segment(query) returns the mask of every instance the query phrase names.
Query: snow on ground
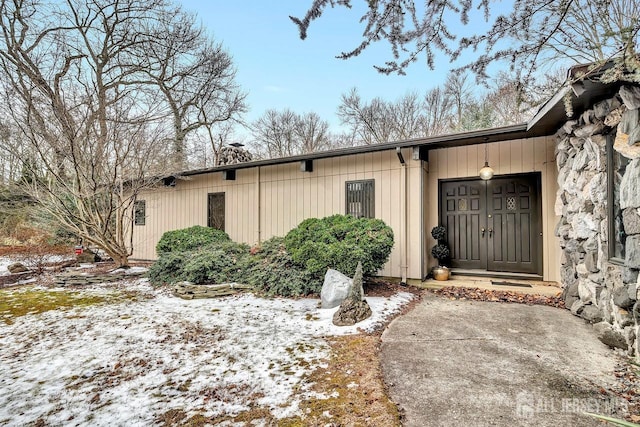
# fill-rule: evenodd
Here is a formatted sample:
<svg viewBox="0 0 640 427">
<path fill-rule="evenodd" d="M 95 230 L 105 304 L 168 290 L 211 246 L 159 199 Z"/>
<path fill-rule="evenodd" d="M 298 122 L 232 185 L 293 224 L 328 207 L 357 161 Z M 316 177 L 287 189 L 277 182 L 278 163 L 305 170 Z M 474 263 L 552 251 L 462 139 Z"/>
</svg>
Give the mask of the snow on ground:
<svg viewBox="0 0 640 427">
<path fill-rule="evenodd" d="M 41 257 L 26 257 L 22 255 L 15 256 L 4 256 L 0 257 L 0 276 L 10 274 L 7 267 L 19 261 L 27 266 L 33 266 L 39 264 L 50 264 L 63 262 L 73 258 L 73 255 L 66 256 L 64 255 L 49 255 Z M 92 268 L 96 265 L 90 264 Z"/>
<path fill-rule="evenodd" d="M 155 291 L 142 280 L 130 289 L 153 294 L 152 298 L 138 301 L 53 311 L 16 318 L 12 325 L 0 325 L 0 425 L 19 426 L 32 423 L 41 418 L 49 425 L 104 426 L 118 425 L 137 426 L 153 424 L 157 417 L 171 409 L 181 409 L 191 415 L 199 412 L 206 416 L 232 415 L 256 406 L 269 408 L 276 418 L 296 415 L 300 398 L 311 395 L 302 375 L 326 362 L 330 352 L 324 336 L 355 333 L 358 328 L 370 330 L 413 298 L 410 293 L 400 293 L 390 298 L 367 298 L 374 314 L 370 319 L 353 327 L 336 327 L 330 322 L 335 309 L 321 310 L 317 299 L 262 299 L 249 294 L 218 299 L 184 300 Z M 104 287 L 85 292 L 104 292 Z"/>
</svg>

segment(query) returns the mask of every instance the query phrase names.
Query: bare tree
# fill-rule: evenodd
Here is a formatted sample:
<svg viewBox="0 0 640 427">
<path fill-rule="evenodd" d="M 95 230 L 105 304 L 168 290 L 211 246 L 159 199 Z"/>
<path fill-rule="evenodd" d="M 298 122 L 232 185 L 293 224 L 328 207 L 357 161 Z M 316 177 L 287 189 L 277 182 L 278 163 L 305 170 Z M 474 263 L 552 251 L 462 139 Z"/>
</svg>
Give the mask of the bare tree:
<svg viewBox="0 0 640 427">
<path fill-rule="evenodd" d="M 388 104 L 380 98 L 375 98 L 369 103 L 364 102 L 355 87 L 347 94 L 342 94 L 341 99 L 341 103 L 337 113 L 343 125 L 347 125 L 350 129 L 357 143 L 367 145 L 385 142 L 392 140 L 393 136 L 393 128 L 390 123 L 391 119 L 391 114 L 388 110 Z"/>
<path fill-rule="evenodd" d="M 265 158 L 272 158 L 283 157 L 325 150 L 332 147 L 329 131 L 329 125 L 315 113 L 309 113 L 300 115 L 288 109 L 280 111 L 269 109 L 251 125 L 254 140 L 252 146 L 258 156 Z"/>
<path fill-rule="evenodd" d="M 173 148 L 176 166 L 180 169 L 186 167 L 186 139 L 189 134 L 204 129 L 204 136 L 210 137 L 212 145 L 217 143 L 214 127 L 221 123 L 238 120 L 240 114 L 246 112 L 245 95 L 235 81 L 236 72 L 231 57 L 220 44 L 212 41 L 201 26 L 197 24 L 194 16 L 183 12 L 179 7 L 157 12 L 162 15 L 158 21 L 146 21 L 144 31 L 150 35 L 148 43 L 138 44 L 141 69 L 149 78 L 148 84 L 159 89 L 164 99 L 160 100 L 167 107 L 173 123 L 174 135 Z"/>
<path fill-rule="evenodd" d="M 0 0 L 0 69 L 2 117 L 9 117 L 33 156 L 33 163 L 22 162 L 36 178 L 25 186 L 42 208 L 65 228 L 104 250 L 120 265 L 127 265 L 132 250 L 131 231 L 134 224 L 133 206 L 139 193 L 157 182 L 153 177 L 167 173 L 173 146 L 170 142 L 175 140 L 174 128 L 163 125 L 170 110 L 158 95 L 158 86 L 149 84 L 148 63 L 140 62 L 140 52 L 146 52 L 158 42 L 158 28 L 166 28 L 165 12 L 173 10 L 165 0 L 68 0 L 64 3 L 35 0 Z M 184 108 L 189 98 L 178 98 Z"/>
<path fill-rule="evenodd" d="M 437 87 L 428 91 L 424 97 L 424 130 L 425 136 L 442 135 L 452 130 L 455 118 L 454 111 L 454 102 L 445 89 Z"/>
<path fill-rule="evenodd" d="M 295 131 L 298 141 L 298 153 L 311 153 L 326 150 L 331 148 L 331 144 L 329 130 L 329 124 L 324 120 L 322 120 L 318 114 L 312 112 L 297 116 Z"/>
<path fill-rule="evenodd" d="M 375 67 L 379 72 L 404 74 L 406 67 L 424 55 L 430 69 L 435 68 L 435 53 L 441 53 L 453 60 L 459 59 L 463 53 L 478 52 L 475 58 L 461 68 L 473 71 L 479 77 L 486 78 L 488 65 L 496 61 L 508 61 L 514 69 L 526 70 L 522 77 L 529 77 L 542 62 L 557 59 L 576 61 L 597 61 L 600 65 L 608 59 L 618 57 L 617 65 L 634 71 L 639 67 L 636 52 L 640 23 L 637 12 L 640 8 L 640 0 L 525 0 L 512 3 L 512 9 L 502 15 L 489 0 L 426 1 L 422 4 L 414 0 L 368 0 L 361 3 L 365 11 L 359 22 L 365 22 L 362 42 L 353 49 L 338 56 L 345 59 L 359 55 L 373 43 L 383 40 L 390 44 L 392 59 Z M 353 0 L 313 0 L 305 16 L 301 18 L 290 17 L 297 26 L 302 39 L 307 38 L 307 31 L 312 21 L 321 17 L 328 7 L 353 7 Z M 482 19 L 490 24 L 487 31 L 458 39 L 451 26 L 458 21 L 474 29 Z M 483 19 L 469 13 L 476 8 L 483 12 Z"/>
</svg>

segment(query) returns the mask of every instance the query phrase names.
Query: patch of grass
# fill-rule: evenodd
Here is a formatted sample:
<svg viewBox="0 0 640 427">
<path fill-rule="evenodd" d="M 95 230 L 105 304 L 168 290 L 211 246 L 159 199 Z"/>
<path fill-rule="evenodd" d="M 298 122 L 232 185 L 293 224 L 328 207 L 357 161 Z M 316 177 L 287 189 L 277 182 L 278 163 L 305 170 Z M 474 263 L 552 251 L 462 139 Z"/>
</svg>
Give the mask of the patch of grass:
<svg viewBox="0 0 640 427">
<path fill-rule="evenodd" d="M 0 290 L 0 320 L 8 324 L 12 324 L 15 318 L 30 314 L 39 314 L 47 311 L 61 309 L 67 309 L 75 307 L 84 307 L 92 305 L 107 303 L 115 303 L 136 298 L 133 293 L 112 292 L 110 293 L 92 294 L 87 292 L 73 291 L 55 291 L 46 289 L 34 288 L 27 288 L 18 290 L 12 289 Z"/>
<path fill-rule="evenodd" d="M 326 367 L 317 369 L 308 376 L 308 381 L 313 383 L 312 390 L 331 397 L 324 399 L 313 398 L 302 402 L 300 407 L 305 416 L 278 420 L 278 427 L 288 427 L 310 425 L 334 425 L 367 426 L 373 425 L 400 426 L 400 415 L 396 407 L 387 395 L 384 386 L 378 356 L 378 350 L 380 339 L 378 335 L 355 335 L 334 338 L 330 339 L 332 355 Z"/>
</svg>

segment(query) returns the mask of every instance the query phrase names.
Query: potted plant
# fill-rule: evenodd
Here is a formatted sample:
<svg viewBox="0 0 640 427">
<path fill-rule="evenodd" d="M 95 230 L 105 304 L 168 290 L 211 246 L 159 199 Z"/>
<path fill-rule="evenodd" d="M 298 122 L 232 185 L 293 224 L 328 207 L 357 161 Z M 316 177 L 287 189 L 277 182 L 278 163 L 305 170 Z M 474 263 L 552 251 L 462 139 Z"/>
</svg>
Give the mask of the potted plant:
<svg viewBox="0 0 640 427">
<path fill-rule="evenodd" d="M 438 260 L 438 266 L 432 269 L 432 274 L 435 280 L 449 280 L 450 271 L 446 264 L 450 258 L 450 250 L 446 240 L 447 232 L 445 226 L 437 226 L 432 229 L 431 234 L 433 238 L 437 241 L 437 244 L 433 247 L 431 252 L 433 257 Z"/>
</svg>

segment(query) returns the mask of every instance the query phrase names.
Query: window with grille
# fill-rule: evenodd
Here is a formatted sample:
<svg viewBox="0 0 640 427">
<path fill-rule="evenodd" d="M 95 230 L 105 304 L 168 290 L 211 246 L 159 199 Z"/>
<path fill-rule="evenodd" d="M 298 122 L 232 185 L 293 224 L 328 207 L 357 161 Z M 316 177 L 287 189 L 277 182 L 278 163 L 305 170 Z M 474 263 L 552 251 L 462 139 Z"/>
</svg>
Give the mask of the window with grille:
<svg viewBox="0 0 640 427">
<path fill-rule="evenodd" d="M 141 226 L 145 225 L 146 221 L 146 204 L 145 200 L 138 200 L 134 202 L 134 224 Z"/>
<path fill-rule="evenodd" d="M 361 180 L 359 181 L 350 181 L 346 182 L 346 214 L 351 215 L 357 218 L 365 217 L 368 218 L 375 218 L 375 213 L 374 180 Z"/>
<path fill-rule="evenodd" d="M 225 229 L 225 195 L 224 191 L 219 193 L 208 193 L 208 208 L 207 223 L 208 227 L 215 228 L 224 231 Z"/>
</svg>

